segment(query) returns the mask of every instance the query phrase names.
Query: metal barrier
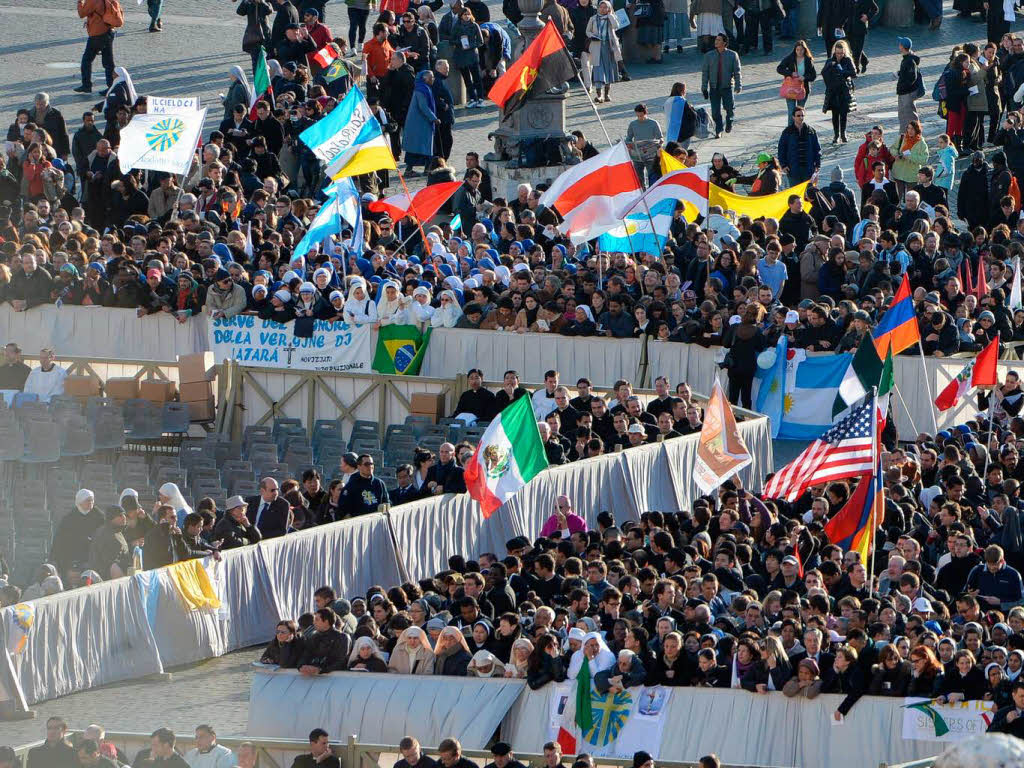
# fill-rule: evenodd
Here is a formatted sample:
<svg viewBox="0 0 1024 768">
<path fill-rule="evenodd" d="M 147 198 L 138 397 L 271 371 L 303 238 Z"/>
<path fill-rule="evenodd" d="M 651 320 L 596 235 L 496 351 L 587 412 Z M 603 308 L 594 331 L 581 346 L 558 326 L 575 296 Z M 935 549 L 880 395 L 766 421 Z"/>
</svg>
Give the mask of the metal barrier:
<svg viewBox="0 0 1024 768">
<path fill-rule="evenodd" d="M 931 768 L 934 766 L 936 758 L 928 758 L 919 760 L 896 764 L 882 763 L 879 764 L 879 768 Z"/>
<path fill-rule="evenodd" d="M 397 745 L 380 745 L 359 743 L 357 735 L 350 735 L 346 742 L 332 742 L 332 749 L 344 768 L 390 768 L 402 757 Z M 259 768 L 288 768 L 296 756 L 309 752 L 309 743 L 301 740 L 217 737 L 217 742 L 235 751 L 243 743 L 252 744 L 257 751 Z M 131 759 L 140 749 L 150 746 L 150 734 L 133 732 L 106 732 L 105 740 L 114 744 Z M 632 760 L 625 758 L 597 757 L 593 759 L 598 768 L 632 768 Z M 542 768 L 546 765 L 543 753 L 516 753 L 515 757 L 530 768 Z M 15 747 L 15 768 L 24 768 L 29 750 L 42 744 L 41 740 Z M 462 755 L 483 765 L 494 759 L 488 750 L 462 749 Z M 657 759 L 659 768 L 700 768 L 697 762 Z M 183 754 L 195 745 L 194 734 L 176 735 L 176 749 Z M 790 768 L 786 766 L 763 766 L 751 764 L 723 764 L 721 768 Z M 931 761 L 917 761 L 887 768 L 926 768 L 931 765 Z M 423 752 L 437 752 L 425 747 Z"/>
</svg>

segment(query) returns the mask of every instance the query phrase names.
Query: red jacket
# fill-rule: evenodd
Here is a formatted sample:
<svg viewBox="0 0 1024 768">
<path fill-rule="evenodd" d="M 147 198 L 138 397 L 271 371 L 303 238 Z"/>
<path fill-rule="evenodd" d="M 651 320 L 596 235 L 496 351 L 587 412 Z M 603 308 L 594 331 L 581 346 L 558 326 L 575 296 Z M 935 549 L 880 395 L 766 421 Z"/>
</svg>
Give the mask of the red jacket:
<svg viewBox="0 0 1024 768">
<path fill-rule="evenodd" d="M 311 53 L 307 54 L 307 62 L 310 67 L 319 70 L 319 66 L 313 61 L 312 57 L 317 51 L 321 49 L 333 40 L 331 30 L 327 26 L 320 22 L 314 22 L 314 24 L 307 27 L 311 39 L 316 45 L 316 49 Z"/>
<path fill-rule="evenodd" d="M 871 139 L 870 132 L 865 135 L 865 140 L 858 149 L 855 161 L 854 170 L 858 185 L 862 188 L 873 176 L 872 170 L 868 164 L 868 158 L 867 151 Z M 890 170 L 895 160 L 895 158 L 883 142 L 881 150 L 876 158 L 871 159 L 871 163 L 878 159 L 886 164 L 886 170 L 885 174 L 888 179 Z"/>
</svg>

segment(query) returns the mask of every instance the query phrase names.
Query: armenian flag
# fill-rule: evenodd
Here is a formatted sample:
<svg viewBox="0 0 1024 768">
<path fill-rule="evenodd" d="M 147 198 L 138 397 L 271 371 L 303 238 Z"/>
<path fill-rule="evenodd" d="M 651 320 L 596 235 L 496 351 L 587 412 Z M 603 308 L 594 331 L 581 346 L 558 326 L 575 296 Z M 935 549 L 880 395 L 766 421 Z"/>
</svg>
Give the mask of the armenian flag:
<svg viewBox="0 0 1024 768">
<path fill-rule="evenodd" d="M 872 334 L 879 357 L 883 357 L 890 346 L 892 354 L 898 354 L 912 345 L 921 341 L 917 318 L 911 296 L 909 279 L 905 276 L 889 308 Z"/>
<path fill-rule="evenodd" d="M 494 84 L 488 93 L 488 98 L 501 108 L 503 120 L 523 106 L 528 98 L 537 93 L 542 93 L 559 86 L 576 76 L 576 68 L 566 47 L 565 42 L 555 25 L 549 20 L 541 32 L 522 54 Z"/>
</svg>

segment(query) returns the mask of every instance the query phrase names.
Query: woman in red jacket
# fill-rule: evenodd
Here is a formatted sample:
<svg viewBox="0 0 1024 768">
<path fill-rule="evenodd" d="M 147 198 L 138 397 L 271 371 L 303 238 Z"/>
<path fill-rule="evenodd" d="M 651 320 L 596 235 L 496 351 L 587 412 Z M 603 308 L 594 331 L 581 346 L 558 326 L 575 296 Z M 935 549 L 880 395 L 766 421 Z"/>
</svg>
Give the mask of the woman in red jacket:
<svg viewBox="0 0 1024 768">
<path fill-rule="evenodd" d="M 22 194 L 31 200 L 35 201 L 44 197 L 44 173 L 52 167 L 50 162 L 44 158 L 42 146 L 34 142 L 28 149 L 22 168 Z"/>
</svg>

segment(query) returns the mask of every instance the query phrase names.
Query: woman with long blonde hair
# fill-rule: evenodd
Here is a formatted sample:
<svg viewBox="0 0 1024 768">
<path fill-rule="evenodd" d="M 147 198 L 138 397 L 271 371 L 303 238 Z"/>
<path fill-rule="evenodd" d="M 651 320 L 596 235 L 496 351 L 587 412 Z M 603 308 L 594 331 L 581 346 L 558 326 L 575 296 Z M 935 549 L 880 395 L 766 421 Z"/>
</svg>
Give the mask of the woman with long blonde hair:
<svg viewBox="0 0 1024 768">
<path fill-rule="evenodd" d="M 832 53 L 821 72 L 826 89 L 824 98 L 823 111 L 832 113 L 832 121 L 834 133 L 833 144 L 848 142 L 846 131 L 848 113 L 857 107 L 854 96 L 854 80 L 857 76 L 857 69 L 850 54 L 849 46 L 845 40 L 838 40 L 833 47 Z"/>
</svg>

